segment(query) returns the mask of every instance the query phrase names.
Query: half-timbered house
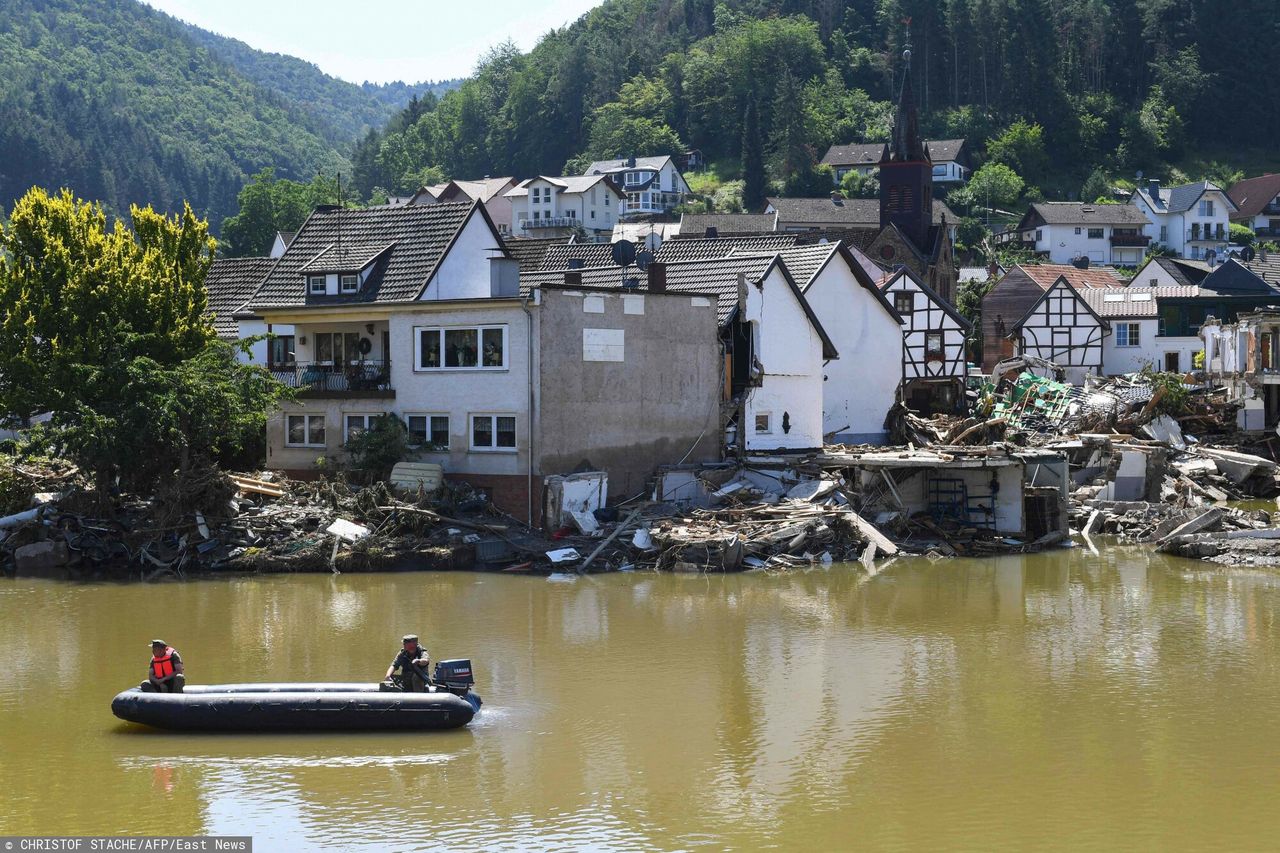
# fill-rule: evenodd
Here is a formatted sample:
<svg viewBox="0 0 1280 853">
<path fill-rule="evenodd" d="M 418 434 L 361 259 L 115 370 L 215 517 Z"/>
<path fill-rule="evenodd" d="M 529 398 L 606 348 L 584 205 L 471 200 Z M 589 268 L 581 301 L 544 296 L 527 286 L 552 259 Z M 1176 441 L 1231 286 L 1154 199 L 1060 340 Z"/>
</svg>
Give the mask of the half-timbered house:
<svg viewBox="0 0 1280 853">
<path fill-rule="evenodd" d="M 926 413 L 959 411 L 964 405 L 964 383 L 967 372 L 964 343 L 973 326 L 913 272 L 905 267 L 894 273 L 880 288 L 903 322 L 903 376 L 899 397 L 912 409 Z"/>
<path fill-rule="evenodd" d="M 1063 275 L 1045 292 L 1013 327 L 1012 334 L 1017 337 L 1019 354 L 1046 359 L 1064 368 L 1067 380 L 1074 384 L 1083 384 L 1085 374 L 1101 375 L 1103 363 L 1103 336 L 1110 333 L 1110 323 L 1099 316 Z"/>
</svg>

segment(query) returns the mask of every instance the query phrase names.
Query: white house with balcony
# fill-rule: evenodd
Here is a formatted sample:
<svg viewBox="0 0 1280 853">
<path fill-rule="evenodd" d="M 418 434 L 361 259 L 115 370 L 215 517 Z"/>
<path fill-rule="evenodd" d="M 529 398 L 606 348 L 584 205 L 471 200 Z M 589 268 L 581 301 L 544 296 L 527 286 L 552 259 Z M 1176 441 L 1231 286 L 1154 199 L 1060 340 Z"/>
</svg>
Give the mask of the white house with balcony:
<svg viewBox="0 0 1280 853">
<path fill-rule="evenodd" d="M 625 217 L 647 214 L 664 214 L 672 212 L 692 192 L 673 158 L 669 156 L 635 157 L 592 162 L 583 174 L 588 177 L 607 176 L 625 193 L 626 199 L 619 215 Z"/>
<path fill-rule="evenodd" d="M 855 143 L 830 146 L 820 162 L 832 168 L 834 183 L 838 186 L 850 171 L 865 176 L 878 175 L 880 162 L 885 158 L 887 144 L 882 142 L 872 143 Z M 964 139 L 926 140 L 924 144 L 932 166 L 932 176 L 934 184 L 963 183 L 971 175 L 972 167 Z"/>
<path fill-rule="evenodd" d="M 1173 187 L 1163 187 L 1153 179 L 1131 194 L 1129 203 L 1142 212 L 1148 221 L 1144 232 L 1153 242 L 1168 248 L 1182 258 L 1223 260 L 1228 247 L 1230 218 L 1238 208 L 1225 191 L 1212 182 L 1204 181 Z"/>
<path fill-rule="evenodd" d="M 511 235 L 518 237 L 552 237 L 585 236 L 586 240 L 596 242 L 609 240 L 627 197 L 608 176 L 596 175 L 555 177 L 541 176 L 523 181 L 505 194 L 511 205 Z"/>
<path fill-rule="evenodd" d="M 1141 262 L 1151 238 L 1144 232 L 1149 222 L 1143 212 L 1133 205 L 1072 202 L 1040 202 L 1030 206 L 1016 227 L 996 236 L 996 243 L 1004 245 L 1013 245 L 1034 251 L 1056 264 L 1069 264 L 1081 258 L 1089 259 L 1090 263 L 1117 266 L 1136 266 Z"/>
</svg>

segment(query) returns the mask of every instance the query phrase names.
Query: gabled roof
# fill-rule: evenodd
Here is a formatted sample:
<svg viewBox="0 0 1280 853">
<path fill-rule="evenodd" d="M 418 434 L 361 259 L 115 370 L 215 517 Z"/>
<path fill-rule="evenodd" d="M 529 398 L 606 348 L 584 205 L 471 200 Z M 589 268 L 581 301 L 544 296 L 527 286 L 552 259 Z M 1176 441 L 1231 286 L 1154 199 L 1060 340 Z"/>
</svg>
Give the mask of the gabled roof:
<svg viewBox="0 0 1280 853">
<path fill-rule="evenodd" d="M 1169 188 L 1159 187 L 1159 201 L 1152 198 L 1149 191 L 1149 185 L 1140 187 L 1134 191 L 1156 213 L 1176 213 L 1190 210 L 1206 191 L 1222 191 L 1221 187 L 1210 181 L 1200 181 Z M 1228 203 L 1234 210 L 1234 202 L 1227 196 Z"/>
<path fill-rule="evenodd" d="M 878 165 L 883 159 L 887 146 L 885 142 L 877 143 L 853 143 L 845 145 L 834 145 L 830 146 L 820 162 L 824 165 L 835 166 L 861 166 Z"/>
<path fill-rule="evenodd" d="M 513 177 L 488 177 L 478 180 L 453 180 L 444 185 L 435 195 L 441 201 L 477 200 L 483 202 L 487 202 L 515 182 Z"/>
<path fill-rule="evenodd" d="M 538 269 L 551 271 L 570 269 L 570 260 L 581 261 L 581 267 L 600 267 L 612 264 L 612 243 L 562 243 L 547 247 Z"/>
<path fill-rule="evenodd" d="M 838 242 L 797 246 L 772 253 L 781 257 L 803 292 L 807 293 L 821 272 L 836 258 L 847 266 L 860 286 L 868 290 L 898 323 L 902 323 L 903 319 L 877 286 L 878 276 L 874 278 L 868 272 L 859 258 L 854 255 L 854 250 Z M 767 254 L 735 249 L 732 254 L 736 256 L 754 254 Z"/>
<path fill-rule="evenodd" d="M 1233 185 L 1227 193 L 1237 208 L 1237 213 L 1241 218 L 1257 216 L 1265 206 L 1280 196 L 1280 173 L 1272 173 L 1242 180 Z"/>
<path fill-rule="evenodd" d="M 1193 286 L 1159 286 L 1155 287 L 1095 288 L 1078 292 L 1098 317 L 1108 318 L 1146 318 L 1158 316 L 1158 304 L 1160 299 L 1179 298 L 1195 298 L 1201 295 L 1200 288 Z"/>
<path fill-rule="evenodd" d="M 277 231 L 277 237 L 283 244 L 286 248 L 293 240 L 296 235 L 297 231 Z"/>
<path fill-rule="evenodd" d="M 1140 227 L 1150 224 L 1145 214 L 1135 206 L 1124 204 L 1102 204 L 1078 202 L 1039 202 L 1031 205 L 1017 227 L 1017 231 L 1033 227 L 1038 224 L 1053 225 L 1112 225 Z"/>
<path fill-rule="evenodd" d="M 299 268 L 299 272 L 312 273 L 355 273 L 361 271 L 385 252 L 392 248 L 394 244 L 372 245 L 365 245 L 345 243 L 336 243 L 327 247 Z"/>
<path fill-rule="evenodd" d="M 878 228 L 880 224 L 880 199 L 834 199 L 830 197 L 803 198 L 770 197 L 765 200 L 777 213 L 779 223 L 813 224 L 836 223 L 851 226 L 874 226 Z M 944 217 L 953 226 L 959 219 L 941 199 L 933 199 L 932 221 L 935 225 L 940 223 Z"/>
<path fill-rule="evenodd" d="M 958 283 L 973 282 L 985 282 L 993 278 L 988 267 L 984 266 L 961 266 L 958 270 Z M 998 278 L 1005 273 L 1005 269 L 997 265 L 996 272 L 994 278 Z"/>
<path fill-rule="evenodd" d="M 307 219 L 288 248 L 276 262 L 246 306 L 251 309 L 319 304 L 408 301 L 418 298 L 458 234 L 474 212 L 492 225 L 482 204 L 471 202 L 395 207 L 384 206 L 361 209 L 317 208 Z M 360 247 L 363 253 L 373 246 L 384 246 L 359 293 L 342 296 L 313 297 L 308 293 L 303 278 L 305 268 L 338 245 Z M 495 237 L 494 247 L 504 252 L 501 241 Z"/>
<path fill-rule="evenodd" d="M 1109 327 L 1109 322 L 1099 315 L 1064 275 L 1058 277 L 1050 287 L 1046 288 L 1043 292 L 1011 328 L 1011 333 L 1021 327 L 1047 298 L 1056 287 L 1065 287 L 1103 327 Z"/>
<path fill-rule="evenodd" d="M 505 197 L 514 198 L 527 196 L 529 185 L 536 181 L 544 181 L 557 188 L 557 192 L 572 194 L 585 193 L 601 183 L 613 192 L 618 198 L 626 198 L 625 194 L 613 182 L 603 175 L 592 176 L 540 176 L 522 181 L 515 187 L 505 193 Z"/>
<path fill-rule="evenodd" d="M 1113 268 L 1092 266 L 1087 269 L 1080 269 L 1071 265 L 1051 264 L 1017 264 L 1014 269 L 1019 269 L 1044 290 L 1048 290 L 1060 278 L 1065 277 L 1074 289 L 1080 290 L 1098 287 L 1119 287 L 1125 283 L 1119 276 L 1119 272 Z"/>
<path fill-rule="evenodd" d="M 1199 285 L 1204 290 L 1227 296 L 1238 295 L 1243 296 L 1275 294 L 1280 296 L 1280 289 L 1263 279 L 1261 275 L 1232 257 L 1214 269 Z"/>
<path fill-rule="evenodd" d="M 935 163 L 958 160 L 964 153 L 965 139 L 949 139 L 947 140 L 925 140 L 925 146 L 931 162 Z"/>
<path fill-rule="evenodd" d="M 715 228 L 718 236 L 742 235 L 776 231 L 777 213 L 743 214 L 692 214 L 684 213 L 680 221 L 680 236 L 689 238 L 704 237 L 709 228 Z"/>
<path fill-rule="evenodd" d="M 214 327 L 218 337 L 226 339 L 238 338 L 238 324 L 233 316 L 256 290 L 274 263 L 274 259 L 267 257 L 246 257 L 242 258 L 217 258 L 213 262 L 204 281 L 207 297 L 206 314 L 212 315 Z"/>
<path fill-rule="evenodd" d="M 727 257 L 736 250 L 755 253 L 771 253 L 797 245 L 797 238 L 795 234 L 778 233 L 755 236 L 690 239 L 679 238 L 664 240 L 655 255 L 655 260 L 666 263 Z"/>
<path fill-rule="evenodd" d="M 972 330 L 972 323 L 959 314 L 951 305 L 944 300 L 909 268 L 904 267 L 890 274 L 879 287 L 882 294 L 890 293 L 893 287 L 901 278 L 906 277 L 932 301 L 940 307 L 967 332 Z"/>
<path fill-rule="evenodd" d="M 634 166 L 628 165 L 631 158 L 621 158 L 592 162 L 582 174 L 586 176 L 600 175 L 637 169 L 647 169 L 660 170 L 673 159 L 668 155 L 660 156 L 636 157 Z"/>
<path fill-rule="evenodd" d="M 558 245 L 567 245 L 570 238 L 562 237 L 540 238 L 508 237 L 503 239 L 508 255 L 517 261 L 522 272 L 538 270 L 546 253 L 550 247 Z"/>
<path fill-rule="evenodd" d="M 775 255 L 745 255 L 671 263 L 665 264 L 666 291 L 717 296 L 717 319 L 721 326 L 728 322 L 738 308 L 738 281 L 740 272 L 750 284 L 764 280 L 775 266 L 779 268 L 823 343 L 824 359 L 838 358 L 838 353 L 785 263 Z M 617 266 L 574 269 L 583 287 L 598 289 L 618 289 L 622 287 L 622 277 Z M 526 293 L 540 286 L 564 283 L 566 271 L 542 271 L 521 277 L 521 292 Z M 647 277 L 637 271 L 638 293 L 647 291 Z"/>
<path fill-rule="evenodd" d="M 1244 262 L 1245 266 L 1273 287 L 1280 287 L 1280 253 L 1258 251 L 1252 261 Z"/>
</svg>

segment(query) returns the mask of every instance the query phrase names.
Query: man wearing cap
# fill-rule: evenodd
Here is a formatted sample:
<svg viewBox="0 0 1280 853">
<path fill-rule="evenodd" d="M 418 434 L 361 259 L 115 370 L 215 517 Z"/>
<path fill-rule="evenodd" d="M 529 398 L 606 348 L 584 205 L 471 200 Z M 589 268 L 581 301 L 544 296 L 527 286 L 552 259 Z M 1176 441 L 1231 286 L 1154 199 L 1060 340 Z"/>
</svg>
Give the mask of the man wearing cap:
<svg viewBox="0 0 1280 853">
<path fill-rule="evenodd" d="M 182 693 L 185 683 L 184 666 L 178 651 L 171 647 L 163 640 L 155 639 L 150 644 L 152 655 L 149 667 L 148 679 L 140 684 L 140 688 L 147 692 Z"/>
<path fill-rule="evenodd" d="M 417 635 L 407 633 L 402 640 L 402 647 L 387 670 L 384 680 L 390 680 L 395 670 L 399 669 L 404 689 L 409 692 L 426 692 L 426 686 L 429 680 L 428 671 L 430 659 L 427 650 L 419 644 Z"/>
</svg>

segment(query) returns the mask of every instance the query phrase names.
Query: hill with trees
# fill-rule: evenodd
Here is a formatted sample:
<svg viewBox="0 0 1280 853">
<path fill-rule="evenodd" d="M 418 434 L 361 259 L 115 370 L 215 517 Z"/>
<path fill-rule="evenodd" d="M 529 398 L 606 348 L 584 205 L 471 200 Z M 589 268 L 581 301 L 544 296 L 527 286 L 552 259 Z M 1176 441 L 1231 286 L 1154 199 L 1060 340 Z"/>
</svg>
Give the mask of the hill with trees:
<svg viewBox="0 0 1280 853">
<path fill-rule="evenodd" d="M 215 222 L 236 211 L 236 195 L 251 175 L 271 167 L 282 176 L 310 180 L 315 174 L 347 168 L 352 143 L 368 128 L 380 126 L 414 96 L 438 89 L 440 84 L 359 86 L 331 78 L 304 61 L 255 51 L 239 42 L 203 32 L 133 0 L 0 0 L 0 189 L 0 208 L 7 209 L 33 185 L 71 188 L 82 197 L 97 199 L 116 214 L 127 213 L 131 203 L 151 204 L 160 210 L 182 211 L 184 201 Z"/>
<path fill-rule="evenodd" d="M 484 56 L 475 75 L 437 99 L 429 96 L 362 140 L 352 155 L 357 192 L 365 198 L 383 192 L 405 192 L 440 176 L 557 174 L 591 159 L 699 148 L 729 176 L 740 175 L 743 159 L 766 161 L 775 189 L 812 190 L 814 162 L 831 143 L 886 139 L 908 34 L 913 51 L 913 80 L 927 135 L 937 138 L 966 137 L 977 150 L 1003 139 L 999 161 L 1018 174 L 1025 194 L 1077 195 L 1091 175 L 1171 174 L 1172 167 L 1208 149 L 1263 147 L 1280 131 L 1280 117 L 1269 105 L 1280 102 L 1280 84 L 1267 68 L 1280 27 L 1273 0 L 1209 0 L 1196 4 L 1149 0 L 726 0 L 608 0 L 575 23 L 550 33 L 527 55 L 506 44 Z M 1001 188 L 1012 185 L 1007 174 L 999 174 Z M 742 175 L 754 188 L 759 175 Z"/>
</svg>

